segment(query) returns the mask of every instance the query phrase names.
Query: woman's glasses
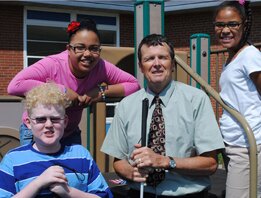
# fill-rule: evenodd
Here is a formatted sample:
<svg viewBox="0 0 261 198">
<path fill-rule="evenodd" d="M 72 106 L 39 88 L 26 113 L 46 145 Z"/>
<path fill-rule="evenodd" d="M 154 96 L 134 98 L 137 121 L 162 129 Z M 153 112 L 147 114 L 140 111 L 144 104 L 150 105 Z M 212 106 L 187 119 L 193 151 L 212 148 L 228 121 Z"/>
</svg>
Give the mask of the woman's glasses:
<svg viewBox="0 0 261 198">
<path fill-rule="evenodd" d="M 214 22 L 214 24 L 215 28 L 220 29 L 225 29 L 223 28 L 228 27 L 230 29 L 235 29 L 239 28 L 239 26 L 243 23 L 241 22 L 232 21 L 227 23 L 221 22 Z"/>
<path fill-rule="evenodd" d="M 48 117 L 42 116 L 44 117 L 38 117 L 32 118 L 30 117 L 31 120 L 35 121 L 36 124 L 45 124 L 48 119 L 54 124 L 60 123 L 60 122 L 66 118 L 62 117 L 64 118 L 58 117 Z"/>
<path fill-rule="evenodd" d="M 99 54 L 101 50 L 101 49 L 100 45 L 92 45 L 88 46 L 82 45 L 69 45 L 70 49 L 71 47 L 75 53 L 84 53 L 87 49 L 90 53 L 95 54 Z"/>
</svg>

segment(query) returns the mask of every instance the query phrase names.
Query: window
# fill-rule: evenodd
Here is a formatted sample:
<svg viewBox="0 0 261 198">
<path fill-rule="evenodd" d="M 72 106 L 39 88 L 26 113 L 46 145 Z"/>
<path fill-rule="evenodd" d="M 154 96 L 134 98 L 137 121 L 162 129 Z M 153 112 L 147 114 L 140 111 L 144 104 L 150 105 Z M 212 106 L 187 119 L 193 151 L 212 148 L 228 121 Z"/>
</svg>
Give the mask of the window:
<svg viewBox="0 0 261 198">
<path fill-rule="evenodd" d="M 42 58 L 49 55 L 59 53 L 66 49 L 66 45 L 68 41 L 68 36 L 66 32 L 67 26 L 71 21 L 75 20 L 80 21 L 86 18 L 91 18 L 97 23 L 97 27 L 99 31 L 101 38 L 101 44 L 108 46 L 119 46 L 119 35 L 117 15 L 106 15 L 98 13 L 94 13 L 88 12 L 88 14 L 80 12 L 75 11 L 59 10 L 54 10 L 48 9 L 44 10 L 41 8 L 26 8 L 25 13 L 25 31 L 24 52 L 25 50 L 24 67 L 29 66 Z"/>
<path fill-rule="evenodd" d="M 100 35 L 101 39 L 101 44 L 103 45 L 112 46 L 116 46 L 116 40 L 117 30 L 116 21 L 116 17 L 112 17 L 106 16 L 108 17 L 103 16 L 85 15 L 80 14 L 78 15 L 77 16 L 77 20 L 80 21 L 84 20 L 85 18 L 89 18 L 93 19 L 96 23 L 99 30 Z"/>
</svg>

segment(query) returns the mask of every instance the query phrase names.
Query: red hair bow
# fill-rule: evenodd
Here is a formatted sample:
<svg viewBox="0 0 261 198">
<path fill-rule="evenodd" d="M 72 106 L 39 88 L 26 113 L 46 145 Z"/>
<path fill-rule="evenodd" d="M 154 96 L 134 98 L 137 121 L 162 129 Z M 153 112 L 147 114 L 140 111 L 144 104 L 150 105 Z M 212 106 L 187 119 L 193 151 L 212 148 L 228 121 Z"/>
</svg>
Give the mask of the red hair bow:
<svg viewBox="0 0 261 198">
<path fill-rule="evenodd" d="M 78 28 L 79 30 L 80 24 L 80 22 L 73 21 L 68 25 L 67 29 L 67 33 L 72 33 L 76 31 Z"/>
<path fill-rule="evenodd" d="M 245 0 L 239 0 L 239 4 L 244 5 L 245 4 Z"/>
</svg>

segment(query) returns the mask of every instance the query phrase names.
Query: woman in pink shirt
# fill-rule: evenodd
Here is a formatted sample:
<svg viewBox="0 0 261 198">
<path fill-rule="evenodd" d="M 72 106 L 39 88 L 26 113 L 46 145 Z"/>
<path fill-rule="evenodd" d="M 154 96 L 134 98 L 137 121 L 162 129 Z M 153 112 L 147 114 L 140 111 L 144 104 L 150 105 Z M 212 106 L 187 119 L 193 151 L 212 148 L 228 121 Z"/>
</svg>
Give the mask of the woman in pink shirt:
<svg viewBox="0 0 261 198">
<path fill-rule="evenodd" d="M 139 86 L 138 81 L 133 76 L 110 63 L 100 58 L 100 53 L 101 49 L 100 44 L 100 37 L 95 23 L 89 19 L 81 22 L 71 22 L 68 26 L 69 41 L 66 47 L 68 49 L 58 54 L 57 54 L 46 57 L 27 68 L 21 71 L 13 78 L 8 87 L 8 91 L 9 95 L 24 96 L 27 91 L 40 84 L 48 82 L 55 82 L 67 95 L 72 102 L 73 105 L 67 109 L 66 113 L 70 119 L 64 135 L 61 143 L 68 144 L 74 143 L 81 144 L 80 130 L 78 126 L 81 119 L 83 108 L 94 102 L 100 101 L 106 97 L 121 97 L 126 96 L 138 90 Z M 32 133 L 23 123 L 20 128 L 20 140 L 21 144 L 26 144 L 32 142 Z M 104 89 L 100 84 L 105 82 L 108 86 Z M 22 118 L 26 118 L 24 114 Z"/>
</svg>

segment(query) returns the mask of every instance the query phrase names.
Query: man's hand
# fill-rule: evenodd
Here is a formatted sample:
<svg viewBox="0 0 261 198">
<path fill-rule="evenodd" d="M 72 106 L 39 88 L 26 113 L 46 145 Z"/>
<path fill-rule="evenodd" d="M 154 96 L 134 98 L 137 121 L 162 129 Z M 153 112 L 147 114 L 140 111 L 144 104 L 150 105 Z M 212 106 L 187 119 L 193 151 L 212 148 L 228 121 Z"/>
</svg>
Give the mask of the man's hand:
<svg viewBox="0 0 261 198">
<path fill-rule="evenodd" d="M 141 182 L 145 182 L 148 175 L 148 170 L 144 168 L 140 168 L 136 167 L 135 163 L 128 163 L 130 162 L 124 159 L 119 159 L 115 158 L 113 164 L 114 169 L 117 174 L 122 178 L 129 181 Z"/>
<path fill-rule="evenodd" d="M 136 144 L 135 147 L 136 148 L 133 152 L 131 156 L 131 158 L 135 163 L 133 164 L 139 168 L 147 168 L 149 172 L 153 170 L 151 169 L 158 168 L 164 168 L 168 167 L 168 161 L 169 159 L 167 157 L 156 153 L 151 149 L 147 147 L 141 147 L 141 145 L 140 144 Z"/>
<path fill-rule="evenodd" d="M 132 162 L 131 163 L 128 161 L 123 159 L 119 159 L 115 158 L 114 161 L 113 166 L 116 172 L 120 177 L 126 179 L 124 180 L 129 180 L 137 182 L 146 182 L 147 176 L 148 178 L 149 173 L 153 172 L 155 168 L 168 168 L 169 164 L 169 158 L 165 156 L 160 155 L 156 153 L 151 149 L 147 147 L 141 147 L 141 145 L 136 143 L 135 148 L 135 149 L 131 155 L 130 158 Z"/>
<path fill-rule="evenodd" d="M 147 168 L 141 168 L 133 167 L 132 180 L 136 182 L 145 182 L 147 177 L 148 177 L 149 171 Z"/>
</svg>

